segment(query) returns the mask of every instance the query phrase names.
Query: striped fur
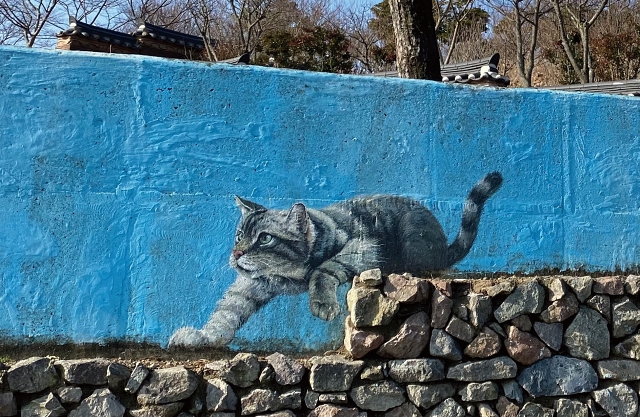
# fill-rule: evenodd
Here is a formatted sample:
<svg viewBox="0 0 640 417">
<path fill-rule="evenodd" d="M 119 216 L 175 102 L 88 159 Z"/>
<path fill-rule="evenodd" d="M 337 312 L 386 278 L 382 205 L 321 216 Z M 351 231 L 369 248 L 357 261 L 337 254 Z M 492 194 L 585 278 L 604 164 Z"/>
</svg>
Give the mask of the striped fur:
<svg viewBox="0 0 640 417">
<path fill-rule="evenodd" d="M 229 263 L 238 273 L 238 278 L 218 303 L 207 324 L 200 330 L 188 327 L 178 329 L 171 339 L 170 345 L 191 346 L 203 345 L 224 346 L 232 340 L 236 332 L 252 314 L 277 295 L 309 292 L 311 313 L 324 320 L 332 320 L 341 312 L 336 293 L 337 287 L 367 269 L 380 268 L 386 273 L 419 273 L 446 269 L 462 259 L 467 255 L 477 235 L 479 222 L 484 204 L 502 185 L 502 176 L 496 172 L 487 175 L 473 187 L 464 204 L 460 231 L 452 244 L 448 245 L 442 227 L 430 211 L 417 201 L 405 197 L 382 195 L 356 198 L 335 204 L 320 210 L 310 209 L 298 202 L 288 210 L 272 210 L 236 196 L 236 202 L 242 214 Z"/>
</svg>

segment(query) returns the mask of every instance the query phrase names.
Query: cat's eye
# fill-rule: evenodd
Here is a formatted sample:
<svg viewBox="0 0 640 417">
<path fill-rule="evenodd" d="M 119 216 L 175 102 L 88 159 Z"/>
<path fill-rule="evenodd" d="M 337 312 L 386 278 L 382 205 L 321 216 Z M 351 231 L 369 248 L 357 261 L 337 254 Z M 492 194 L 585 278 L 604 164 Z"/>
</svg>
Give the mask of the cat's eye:
<svg viewBox="0 0 640 417">
<path fill-rule="evenodd" d="M 235 236 L 235 243 L 239 243 L 242 240 L 243 236 L 243 232 L 238 230 Z"/>
<path fill-rule="evenodd" d="M 266 245 L 272 242 L 273 240 L 273 236 L 269 234 L 265 233 L 264 233 L 260 235 L 258 241 L 260 245 Z"/>
</svg>

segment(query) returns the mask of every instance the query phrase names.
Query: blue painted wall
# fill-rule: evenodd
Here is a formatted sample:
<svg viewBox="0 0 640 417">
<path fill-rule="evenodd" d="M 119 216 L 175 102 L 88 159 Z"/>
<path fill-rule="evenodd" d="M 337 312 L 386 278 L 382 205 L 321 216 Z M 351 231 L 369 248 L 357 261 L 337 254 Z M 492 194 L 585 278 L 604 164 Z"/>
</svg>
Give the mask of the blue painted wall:
<svg viewBox="0 0 640 417">
<path fill-rule="evenodd" d="M 423 81 L 319 74 L 254 67 L 237 67 L 142 57 L 2 48 L 0 54 L 0 333 L 2 340 L 54 340 L 60 342 L 148 341 L 165 346 L 171 334 L 182 325 L 201 327 L 234 277 L 228 259 L 239 214 L 232 197 L 236 194 L 273 208 L 287 208 L 298 200 L 316 208 L 360 194 L 381 193 L 409 195 L 424 202 L 441 222 L 451 240 L 457 234 L 464 199 L 473 184 L 489 171 L 501 171 L 506 181 L 500 191 L 487 203 L 476 242 L 469 256 L 456 266 L 461 271 L 532 271 L 544 268 L 603 270 L 638 268 L 640 253 L 640 100 L 634 98 L 513 89 L 470 88 Z M 340 343 L 342 319 L 327 323 L 310 315 L 307 295 L 279 297 L 250 319 L 237 335 L 232 348 L 316 350 Z"/>
</svg>

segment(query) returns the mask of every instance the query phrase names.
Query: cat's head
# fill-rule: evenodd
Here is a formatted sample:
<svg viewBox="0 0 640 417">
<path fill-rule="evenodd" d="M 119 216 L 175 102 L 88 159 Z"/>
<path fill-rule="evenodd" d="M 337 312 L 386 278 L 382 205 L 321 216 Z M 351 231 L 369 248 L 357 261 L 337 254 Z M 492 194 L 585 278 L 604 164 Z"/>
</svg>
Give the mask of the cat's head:
<svg viewBox="0 0 640 417">
<path fill-rule="evenodd" d="M 236 196 L 235 201 L 242 214 L 241 218 L 236 231 L 235 242 L 230 259 L 230 265 L 241 274 L 249 278 L 280 279 L 291 281 L 303 281 L 308 271 L 307 263 L 313 243 L 314 236 L 312 223 L 304 205 L 296 202 L 289 210 L 271 210 L 260 205 Z"/>
</svg>

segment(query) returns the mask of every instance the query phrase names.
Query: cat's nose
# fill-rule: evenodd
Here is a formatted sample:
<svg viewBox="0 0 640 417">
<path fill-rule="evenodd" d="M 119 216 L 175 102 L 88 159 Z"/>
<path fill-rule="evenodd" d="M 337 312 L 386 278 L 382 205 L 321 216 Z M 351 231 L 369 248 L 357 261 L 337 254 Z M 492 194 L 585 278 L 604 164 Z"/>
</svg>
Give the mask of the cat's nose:
<svg viewBox="0 0 640 417">
<path fill-rule="evenodd" d="M 244 252 L 240 250 L 233 250 L 232 253 L 233 257 L 237 260 L 238 259 L 245 254 L 244 253 Z"/>
</svg>

